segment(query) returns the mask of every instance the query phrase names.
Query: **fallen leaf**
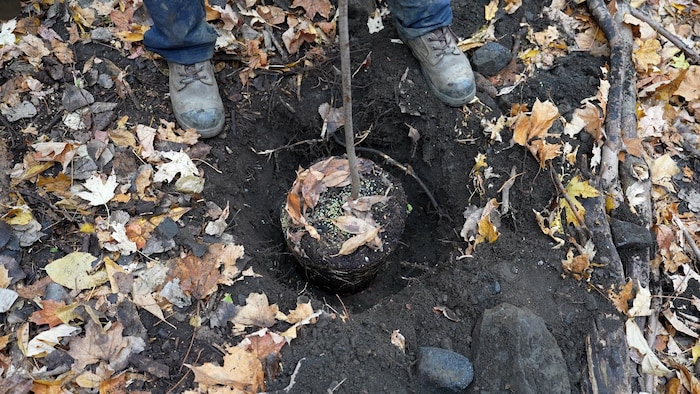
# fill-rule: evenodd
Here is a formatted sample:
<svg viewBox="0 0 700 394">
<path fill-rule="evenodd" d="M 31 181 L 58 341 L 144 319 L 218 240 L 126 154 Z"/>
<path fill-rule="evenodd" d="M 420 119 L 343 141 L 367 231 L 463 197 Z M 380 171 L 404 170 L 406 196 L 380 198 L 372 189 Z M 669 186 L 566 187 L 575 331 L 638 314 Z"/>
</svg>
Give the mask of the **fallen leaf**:
<svg viewBox="0 0 700 394">
<path fill-rule="evenodd" d="M 329 18 L 331 8 L 331 4 L 329 0 L 295 0 L 292 4 L 292 8 L 300 7 L 304 9 L 306 16 L 312 21 L 317 13 L 318 14 L 327 19 Z"/>
<path fill-rule="evenodd" d="M 652 182 L 654 185 L 663 186 L 668 190 L 674 192 L 676 189 L 671 179 L 680 172 L 680 171 L 674 160 L 672 159 L 670 154 L 667 153 L 655 159 L 654 159 L 650 166 Z"/>
<path fill-rule="evenodd" d="M 240 308 L 236 314 L 231 320 L 235 324 L 239 324 L 244 326 L 265 327 L 270 327 L 275 324 L 276 319 L 275 318 L 279 311 L 278 305 L 274 304 L 270 305 L 266 294 L 262 293 L 250 293 L 246 299 L 246 305 Z"/>
<path fill-rule="evenodd" d="M 44 300 L 41 304 L 42 309 L 34 312 L 30 315 L 29 320 L 30 321 L 37 325 L 48 324 L 50 329 L 51 328 L 64 323 L 56 314 L 57 310 L 65 306 L 65 301 Z"/>
<path fill-rule="evenodd" d="M 679 88 L 673 93 L 682 97 L 687 101 L 690 102 L 700 99 L 700 66 L 696 65 L 693 65 L 688 68 L 682 83 L 677 87 Z"/>
<path fill-rule="evenodd" d="M 615 305 L 618 311 L 626 315 L 629 309 L 628 303 L 632 298 L 633 283 L 630 279 L 624 286 L 620 287 L 617 291 L 612 288 L 608 290 L 608 295 L 613 304 Z"/>
<path fill-rule="evenodd" d="M 81 338 L 75 338 L 71 340 L 69 353 L 75 360 L 74 368 L 80 370 L 89 365 L 102 361 L 107 362 L 112 370 L 118 371 L 126 367 L 130 355 L 139 353 L 145 349 L 145 342 L 140 337 L 129 336 L 125 337 L 122 335 L 123 327 L 119 321 L 112 323 L 110 327 L 105 330 L 97 323 L 90 319 L 86 325 L 85 336 Z"/>
<path fill-rule="evenodd" d="M 265 390 L 264 381 L 264 373 L 262 364 L 253 353 L 248 352 L 244 349 L 240 347 L 232 347 L 230 346 L 226 348 L 226 353 L 223 358 L 223 366 L 219 366 L 212 363 L 206 363 L 200 366 L 194 366 L 187 364 L 183 364 L 193 371 L 194 375 L 194 381 L 207 386 L 227 386 L 229 393 L 231 388 L 242 391 L 244 393 L 257 393 Z"/>
<path fill-rule="evenodd" d="M 55 350 L 55 346 L 59 344 L 61 338 L 74 335 L 80 331 L 80 329 L 66 324 L 62 324 L 42 332 L 38 334 L 28 342 L 26 354 L 27 357 L 44 357 Z"/>
<path fill-rule="evenodd" d="M 371 242 L 379 235 L 380 228 L 372 226 L 365 231 L 365 232 L 357 234 L 345 241 L 342 245 L 338 255 L 349 255 L 355 252 L 358 248 Z"/>
<path fill-rule="evenodd" d="M 199 173 L 197 167 L 187 154 L 181 151 L 178 152 L 174 151 L 170 151 L 166 152 L 161 152 L 162 156 L 172 161 L 157 166 L 157 171 L 154 175 L 153 180 L 155 182 L 160 182 L 164 181 L 171 182 L 175 176 L 179 175 L 182 176 L 191 175 L 198 176 Z"/>
<path fill-rule="evenodd" d="M 390 340 L 392 344 L 400 349 L 402 353 L 405 353 L 405 338 L 400 332 L 400 330 L 396 329 L 398 330 L 393 330 L 391 335 Z"/>
<path fill-rule="evenodd" d="M 218 283 L 221 279 L 221 275 L 219 271 L 218 262 L 214 259 L 201 259 L 191 254 L 187 254 L 184 258 L 177 259 L 177 264 L 171 275 L 180 279 L 180 286 L 182 290 L 190 294 L 198 300 L 202 300 L 216 291 Z"/>
<path fill-rule="evenodd" d="M 115 174 L 110 176 L 104 182 L 99 175 L 95 174 L 84 183 L 84 187 L 89 190 L 77 193 L 77 196 L 88 201 L 90 205 L 94 206 L 103 205 L 109 202 L 115 195 L 115 190 L 118 185 Z"/>
<path fill-rule="evenodd" d="M 671 372 L 658 358 L 648 344 L 644 336 L 634 319 L 630 318 L 625 323 L 627 343 L 630 350 L 636 352 L 640 360 L 642 361 L 638 362 L 642 367 L 642 372 L 648 374 L 652 374 L 656 376 L 665 376 L 671 373 Z"/>
<path fill-rule="evenodd" d="M 105 270 L 101 269 L 94 272 L 92 263 L 98 259 L 89 253 L 79 252 L 73 252 L 48 264 L 45 268 L 48 275 L 55 282 L 63 286 L 73 289 L 81 290 L 93 288 L 102 284 L 108 281 L 108 277 Z"/>
</svg>

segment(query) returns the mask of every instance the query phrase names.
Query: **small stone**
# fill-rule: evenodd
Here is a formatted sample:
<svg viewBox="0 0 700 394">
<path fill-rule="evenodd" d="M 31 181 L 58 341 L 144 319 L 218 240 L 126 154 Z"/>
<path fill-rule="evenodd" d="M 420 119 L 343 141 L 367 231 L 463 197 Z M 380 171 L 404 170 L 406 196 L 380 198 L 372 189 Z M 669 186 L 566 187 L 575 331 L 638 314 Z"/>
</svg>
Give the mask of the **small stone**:
<svg viewBox="0 0 700 394">
<path fill-rule="evenodd" d="M 94 41 L 106 43 L 110 42 L 112 40 L 113 36 L 111 32 L 108 28 L 102 27 L 97 27 L 91 31 L 91 39 Z"/>
<path fill-rule="evenodd" d="M 508 65 L 512 58 L 511 52 L 504 46 L 496 42 L 489 42 L 484 45 L 475 51 L 472 56 L 471 63 L 476 71 L 486 76 L 491 76 L 496 74 L 501 70 Z"/>
<path fill-rule="evenodd" d="M 611 218 L 610 225 L 614 243 L 619 248 L 625 249 L 648 248 L 653 247 L 654 243 L 651 233 L 646 227 L 633 223 Z"/>
<path fill-rule="evenodd" d="M 58 302 L 63 301 L 67 303 L 70 303 L 71 298 L 67 290 L 62 286 L 56 283 L 51 283 L 47 284 L 45 291 L 45 299 L 54 301 Z"/>
<path fill-rule="evenodd" d="M 472 381 L 474 376 L 474 372 L 472 364 L 468 358 L 458 353 L 440 348 L 432 347 L 421 347 L 419 350 L 418 375 L 421 379 L 425 379 L 426 383 L 430 383 L 449 390 L 457 391 L 464 390 Z"/>
<path fill-rule="evenodd" d="M 171 239 L 175 237 L 179 232 L 179 228 L 176 222 L 172 218 L 166 217 L 157 227 L 156 229 L 161 236 L 165 239 Z"/>
<path fill-rule="evenodd" d="M 11 227 L 5 222 L 4 221 L 0 221 L 0 248 L 3 248 L 8 242 L 12 237 L 13 233 L 13 231 Z"/>
<path fill-rule="evenodd" d="M 67 112 L 72 112 L 78 109 L 94 103 L 94 97 L 91 93 L 84 89 L 78 87 L 73 84 L 67 84 L 64 90 L 62 100 L 62 104 L 64 108 Z"/>
</svg>

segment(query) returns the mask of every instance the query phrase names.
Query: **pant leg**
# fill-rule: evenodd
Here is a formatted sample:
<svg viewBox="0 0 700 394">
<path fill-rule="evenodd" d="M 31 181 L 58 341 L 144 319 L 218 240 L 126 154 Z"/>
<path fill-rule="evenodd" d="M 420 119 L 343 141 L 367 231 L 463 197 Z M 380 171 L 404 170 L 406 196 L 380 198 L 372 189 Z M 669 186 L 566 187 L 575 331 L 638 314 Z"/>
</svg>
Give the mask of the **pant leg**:
<svg viewBox="0 0 700 394">
<path fill-rule="evenodd" d="M 452 11 L 450 5 L 450 0 L 387 0 L 390 10 L 396 21 L 396 26 L 401 36 L 407 39 L 412 39 L 425 34 L 435 29 L 449 25 L 452 21 Z"/>
<path fill-rule="evenodd" d="M 162 56 L 165 60 L 181 64 L 192 64 L 210 59 L 213 55 L 217 35 L 214 29 L 206 21 L 204 5 L 204 0 L 143 0 L 154 24 L 144 35 L 144 44 L 147 50 L 154 52 Z"/>
</svg>

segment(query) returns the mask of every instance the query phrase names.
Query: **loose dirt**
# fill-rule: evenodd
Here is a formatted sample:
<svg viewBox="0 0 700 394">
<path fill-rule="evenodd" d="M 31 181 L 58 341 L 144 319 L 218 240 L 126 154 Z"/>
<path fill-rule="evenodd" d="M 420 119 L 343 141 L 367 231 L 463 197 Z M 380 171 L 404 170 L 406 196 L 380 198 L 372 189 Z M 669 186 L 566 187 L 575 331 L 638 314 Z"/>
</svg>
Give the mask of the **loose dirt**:
<svg viewBox="0 0 700 394">
<path fill-rule="evenodd" d="M 298 297 L 308 297 L 316 308 L 323 308 L 334 315 L 302 329 L 298 338 L 282 350 L 282 369 L 265 383 L 270 393 L 288 386 L 294 368 L 301 362 L 292 392 L 297 393 L 411 393 L 420 391 L 413 367 L 419 346 L 435 346 L 450 349 L 473 358 L 472 333 L 484 310 L 505 302 L 528 308 L 544 319 L 566 358 L 571 386 L 578 392 L 585 358 L 583 343 L 593 315 L 609 308 L 607 300 L 583 283 L 562 275 L 561 261 L 567 250 L 553 248 L 553 241 L 539 230 L 532 209 L 543 210 L 557 195 L 553 181 L 525 149 L 509 144 L 507 132 L 503 142 L 491 142 L 479 122 L 509 112 L 513 103 L 533 104 L 536 99 L 554 101 L 563 116 L 568 117 L 582 99 L 595 94 L 605 59 L 578 52 L 560 59 L 550 70 L 540 70 L 509 94 L 493 98 L 479 90 L 480 102 L 458 109 L 445 106 L 431 95 L 408 48 L 391 40 L 399 38 L 392 25 L 372 36 L 367 32 L 365 15 L 353 13 L 351 20 L 351 61 L 358 66 L 371 51 L 371 64 L 353 77 L 356 130 L 369 132 L 359 146 L 379 150 L 413 169 L 425 183 L 441 208 L 440 213 L 414 179 L 370 152 L 358 153 L 379 163 L 403 183 L 411 209 L 400 244 L 369 288 L 355 294 L 337 296 L 309 285 L 285 245 L 278 219 L 282 203 L 299 166 L 307 167 L 319 158 L 343 154 L 343 148 L 332 141 L 302 144 L 267 155 L 255 153 L 318 137 L 323 123 L 316 109 L 324 102 L 341 102 L 340 62 L 336 48 L 326 48 L 327 60 L 302 73 L 299 87 L 297 74 L 260 73 L 246 88 L 241 85 L 232 63 L 217 55 L 215 61 L 223 66 L 217 75 L 229 117 L 224 135 L 207 142 L 213 147 L 207 159 L 205 199 L 231 208 L 229 231 L 246 250 L 247 262 L 262 278 L 251 278 L 221 290 L 206 304 L 175 312 L 171 326 L 160 324 L 145 310 L 139 313 L 152 341 L 146 345 L 148 357 L 170 366 L 170 378 L 147 381 L 137 388 L 158 393 L 195 387 L 192 376 L 181 363 L 220 362 L 222 345 L 239 341 L 227 329 L 202 326 L 191 341 L 193 330 L 185 318 L 195 308 L 212 309 L 227 292 L 235 301 L 251 292 L 263 292 L 283 310 L 293 309 Z M 110 59 L 121 68 L 129 66 L 129 81 L 144 109 L 135 108 L 129 99 L 120 101 L 116 116 L 128 115 L 131 121 L 148 124 L 160 118 L 173 119 L 168 103 L 165 64 L 142 59 L 130 60 L 110 48 L 96 44 L 78 45 L 75 52 L 79 63 L 93 56 Z M 479 244 L 471 257 L 463 255 L 467 245 L 460 235 L 467 205 L 483 206 L 490 198 L 502 199 L 499 190 L 514 169 L 519 176 L 510 190 L 511 213 L 501 219 L 500 238 L 493 244 Z M 498 21 L 496 35 L 504 46 L 512 48 L 523 18 L 535 26 L 549 23 L 539 15 L 546 1 L 527 1 L 517 12 Z M 454 3 L 454 29 L 460 37 L 470 36 L 483 24 L 485 0 Z M 477 188 L 470 173 L 478 153 L 485 153 L 494 175 Z M 204 204 L 193 203 L 195 209 L 182 220 L 201 227 Z M 406 337 L 405 354 L 389 342 L 394 329 Z M 421 134 L 416 146 L 408 136 L 409 125 Z M 583 140 L 578 156 L 590 156 L 590 146 Z M 10 144 L 16 154 L 23 149 L 20 139 Z M 123 166 L 135 159 L 122 158 Z M 105 101 L 98 91 L 95 99 Z M 412 110 L 402 114 L 401 107 Z"/>
</svg>

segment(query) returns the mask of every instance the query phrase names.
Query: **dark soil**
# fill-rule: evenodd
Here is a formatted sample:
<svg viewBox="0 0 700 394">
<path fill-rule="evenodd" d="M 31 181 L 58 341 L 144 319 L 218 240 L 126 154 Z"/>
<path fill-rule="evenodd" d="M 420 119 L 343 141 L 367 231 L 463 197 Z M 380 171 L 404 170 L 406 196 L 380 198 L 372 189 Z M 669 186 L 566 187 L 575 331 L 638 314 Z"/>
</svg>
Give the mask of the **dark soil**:
<svg viewBox="0 0 700 394">
<path fill-rule="evenodd" d="M 562 276 L 561 262 L 567 249 L 552 249 L 554 243 L 539 230 L 532 211 L 544 209 L 558 193 L 549 176 L 522 146 L 510 147 L 508 131 L 503 133 L 505 142 L 491 144 L 479 122 L 509 112 L 512 103 L 533 104 L 536 99 L 554 101 L 566 118 L 583 98 L 594 95 L 604 59 L 577 52 L 560 59 L 551 70 L 540 70 L 510 94 L 493 99 L 479 90 L 481 102 L 459 109 L 443 105 L 428 92 L 417 63 L 405 46 L 389 41 L 398 37 L 391 23 L 377 35 L 366 32 L 366 17 L 357 11 L 350 22 L 353 65 L 359 65 L 371 50 L 371 66 L 357 74 L 352 82 L 356 130 L 372 130 L 360 146 L 374 148 L 413 168 L 437 200 L 442 216 L 416 181 L 388 163 L 382 166 L 402 182 L 412 208 L 400 244 L 369 288 L 355 294 L 338 296 L 311 286 L 286 247 L 279 221 L 279 210 L 299 166 L 307 167 L 319 158 L 343 154 L 343 148 L 334 142 L 303 144 L 265 156 L 254 152 L 319 138 L 322 122 L 317 109 L 322 102 L 341 102 L 340 60 L 336 48 L 325 48 L 329 59 L 302 73 L 301 86 L 297 97 L 297 74 L 260 73 L 247 88 L 240 85 L 233 60 L 215 57 L 222 69 L 217 75 L 225 105 L 230 114 L 224 135 L 206 142 L 213 147 L 206 161 L 220 173 L 205 165 L 207 183 L 203 196 L 221 206 L 231 203 L 230 232 L 245 249 L 250 264 L 263 278 L 249 278 L 230 289 L 221 289 L 204 308 L 213 308 L 225 292 L 244 297 L 251 292 L 263 292 L 283 310 L 294 309 L 298 296 L 310 297 L 314 306 L 335 314 L 301 330 L 300 336 L 282 350 L 282 370 L 265 382 L 269 392 L 285 388 L 296 365 L 303 359 L 292 393 L 405 393 L 423 392 L 413 370 L 419 346 L 435 346 L 454 350 L 473 359 L 472 333 L 484 310 L 505 302 L 528 308 L 544 319 L 565 355 L 572 387 L 579 392 L 582 369 L 585 363 L 584 341 L 594 315 L 608 308 L 605 297 L 587 290 L 587 284 Z M 220 346 L 239 341 L 225 328 L 209 329 L 205 321 L 191 345 L 192 329 L 183 310 L 170 319 L 175 328 L 158 322 L 144 310 L 140 315 L 151 339 L 146 355 L 170 367 L 170 377 L 146 382 L 141 388 L 162 394 L 181 382 L 173 392 L 195 387 L 192 376 L 180 363 L 198 364 L 221 360 Z M 120 101 L 116 116 L 129 115 L 130 122 L 149 124 L 160 118 L 174 120 L 166 97 L 168 86 L 164 63 L 141 59 L 131 60 L 106 46 L 90 44 L 76 46 L 77 70 L 92 55 L 114 61 L 122 69 L 129 65 L 129 81 L 144 110 L 136 108 L 129 99 Z M 514 168 L 520 174 L 511 190 L 512 214 L 503 218 L 497 242 L 478 245 L 473 257 L 461 258 L 467 244 L 460 236 L 464 209 L 471 204 L 482 206 L 491 198 L 502 199 L 498 191 Z M 497 22 L 496 34 L 507 48 L 512 46 L 522 18 L 534 25 L 547 25 L 540 12 L 549 1 L 524 1 L 521 9 Z M 461 37 L 471 36 L 483 23 L 484 0 L 453 3 L 455 32 Z M 485 153 L 489 164 L 499 177 L 486 180 L 481 195 L 469 175 L 477 153 Z M 406 338 L 406 354 L 389 342 L 393 330 L 399 330 Z M 200 227 L 203 205 L 182 219 Z M 421 137 L 415 150 L 406 125 L 416 128 Z M 406 69 L 410 87 L 400 94 L 398 86 Z M 401 113 L 399 102 L 406 102 L 419 116 Z M 433 308 L 448 307 L 456 319 L 448 319 Z M 24 142 L 15 135 L 13 152 L 19 155 Z M 39 127 L 49 123 L 53 113 L 46 109 Z M 360 154 L 382 164 L 381 158 L 361 150 Z M 104 92 L 94 91 L 97 101 L 107 101 Z M 584 141 L 578 155 L 591 154 Z M 474 383 L 469 390 L 479 392 Z"/>
</svg>

